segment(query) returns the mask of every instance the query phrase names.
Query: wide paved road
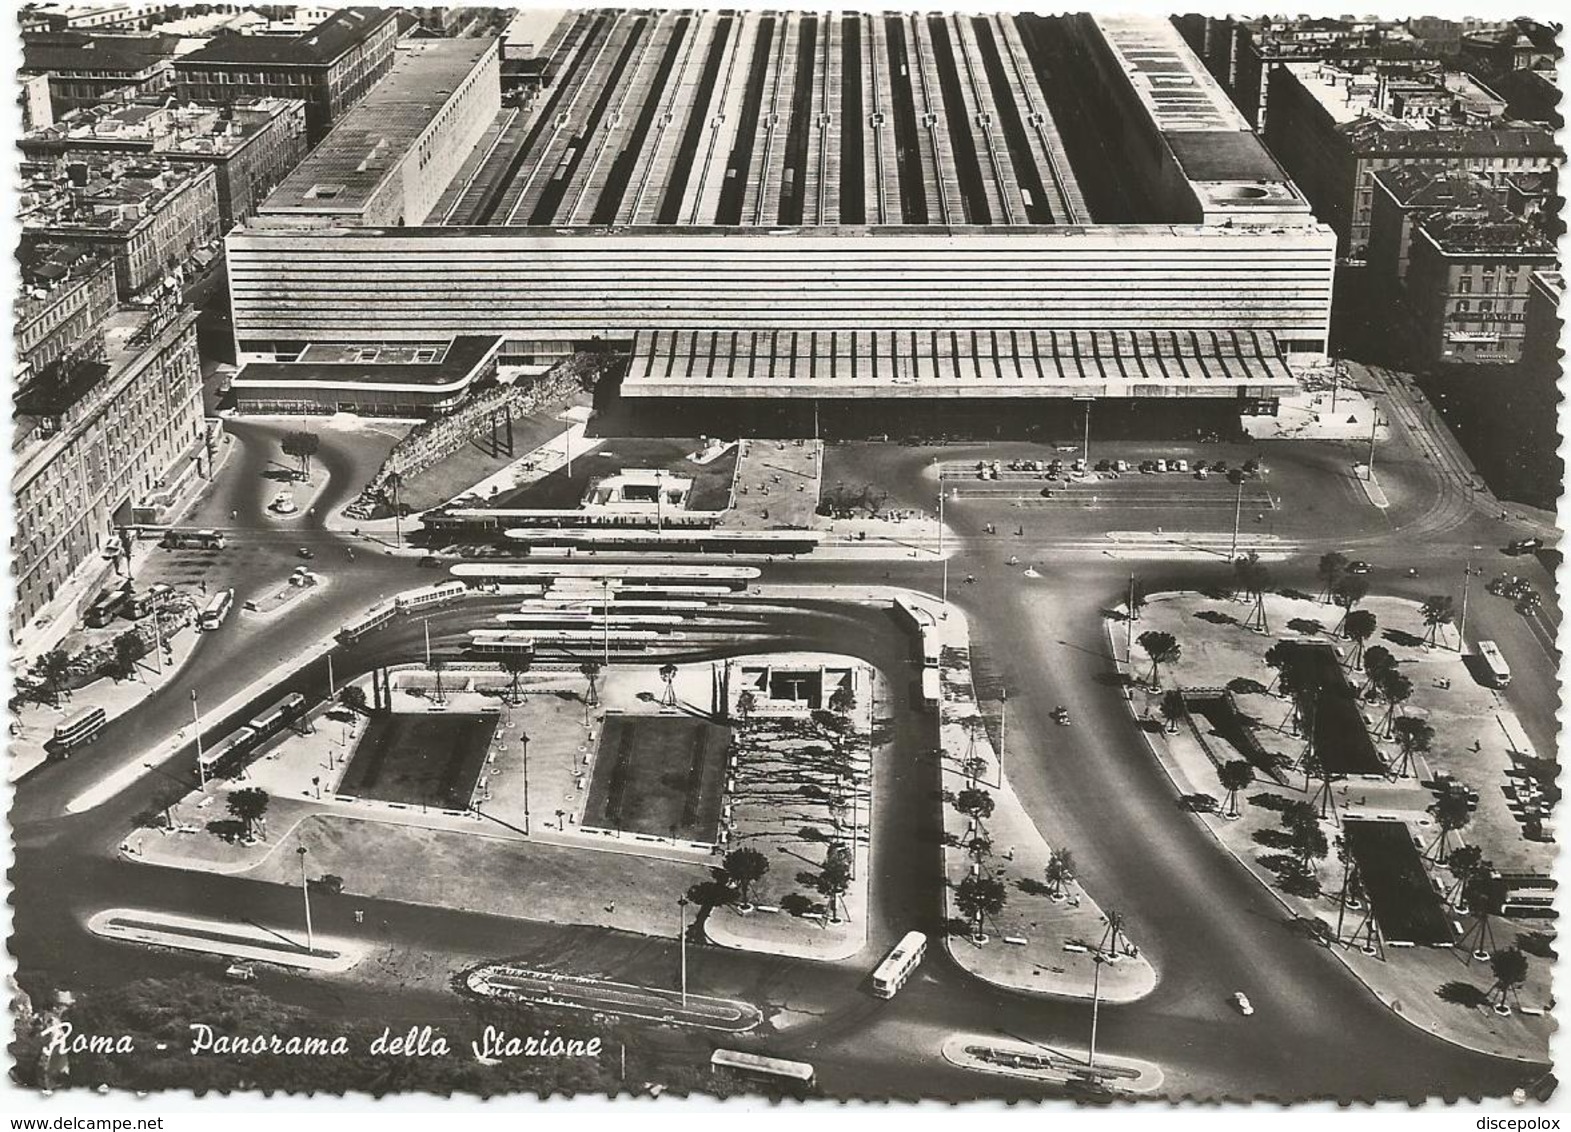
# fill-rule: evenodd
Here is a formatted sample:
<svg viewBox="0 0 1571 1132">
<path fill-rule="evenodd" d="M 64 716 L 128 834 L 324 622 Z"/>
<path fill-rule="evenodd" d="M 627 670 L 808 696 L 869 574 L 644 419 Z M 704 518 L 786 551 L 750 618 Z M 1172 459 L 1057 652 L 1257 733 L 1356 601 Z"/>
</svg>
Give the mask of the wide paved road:
<svg viewBox="0 0 1571 1132">
<path fill-rule="evenodd" d="M 1103 906 L 1119 908 L 1162 976 L 1156 991 L 1141 1002 L 1103 1009 L 1100 1047 L 1163 1064 L 1170 1093 L 1238 1097 L 1500 1094 L 1542 1071 L 1469 1053 L 1420 1033 L 1384 1010 L 1329 954 L 1289 932 L 1280 906 L 1174 804 L 1173 791 L 1130 722 L 1114 685 L 1100 610 L 1118 599 L 1133 568 L 1155 589 L 1217 580 L 1227 566 L 1083 560 L 1031 581 L 1002 566 L 1004 549 L 980 530 L 1007 513 L 966 506 L 948 516 L 967 542 L 955 569 L 979 579 L 950 593 L 969 613 L 979 645 L 981 691 L 1006 685 L 1011 699 L 1010 777 L 1051 840 L 1074 848 L 1086 884 Z M 937 949 L 902 995 L 887 1003 L 866 994 L 865 977 L 877 955 L 908 927 L 936 930 L 941 909 L 935 819 L 936 768 L 897 678 L 895 710 L 902 727 L 894 768 L 880 768 L 872 939 L 867 953 L 846 964 L 824 965 L 705 948 L 693 966 L 694 990 L 753 1001 L 789 1019 L 766 1048 L 814 1061 L 831 1092 L 957 1095 L 1011 1091 L 1009 1079 L 968 1073 L 941 1062 L 935 1050 L 949 1031 L 997 1033 L 1039 1042 L 1084 1045 L 1090 1006 L 1001 992 L 964 977 Z M 75 987 L 189 969 L 193 961 L 105 944 L 81 930 L 84 915 L 114 903 L 289 924 L 297 916 L 298 891 L 244 879 L 193 874 L 122 862 L 112 853 L 126 824 L 150 799 L 157 779 L 149 777 L 91 813 L 63 819 L 60 808 L 93 776 L 89 759 L 50 766 L 20 785 L 15 806 L 17 934 L 13 946 L 23 967 Z M 675 972 L 673 942 L 356 898 L 390 943 L 456 959 L 523 956 L 534 966 L 590 972 L 658 986 Z M 216 702 L 379 588 L 400 589 L 430 578 L 405 562 L 371 560 L 341 571 L 356 582 L 315 597 L 312 616 L 214 639 L 199 655 L 203 696 Z M 462 1022 L 470 1008 L 447 992 L 268 977 L 267 990 L 347 1016 Z M 809 606 L 773 626 L 782 645 L 851 652 L 898 674 L 910 647 L 883 612 Z M 1471 617 L 1506 648 L 1531 730 L 1542 698 L 1553 703 L 1551 665 L 1522 655 L 1543 644 L 1507 604 L 1476 591 Z M 114 742 L 138 745 L 164 737 L 183 721 L 189 702 L 180 688 L 163 693 L 114 726 Z M 1406 546 L 1402 562 L 1420 567 L 1417 583 L 1376 574 L 1377 589 L 1426 593 L 1426 582 L 1456 568 L 1453 548 L 1473 535 L 1456 529 L 1445 542 Z M 339 677 L 419 652 L 418 628 L 410 623 L 336 656 Z M 771 581 L 865 583 L 869 567 L 808 560 L 770 567 Z M 486 607 L 467 606 L 432 615 L 437 646 L 456 644 Z M 890 581 L 937 592 L 938 571 L 929 564 L 892 564 Z M 1314 554 L 1276 568 L 1277 582 L 1312 586 Z M 349 905 L 323 900 L 322 930 L 348 930 Z M 681 1058 L 705 1055 L 696 1039 L 651 1035 Z M 1242 985 L 1259 1011 L 1246 1021 L 1228 1009 L 1227 997 Z M 1060 702 L 1078 717 L 1071 737 L 1045 717 Z M 310 690 L 326 686 L 321 661 L 288 682 Z M 1036 530 L 1026 542 L 1050 562 L 1054 533 Z M 189 747 L 163 769 L 189 773 Z"/>
</svg>

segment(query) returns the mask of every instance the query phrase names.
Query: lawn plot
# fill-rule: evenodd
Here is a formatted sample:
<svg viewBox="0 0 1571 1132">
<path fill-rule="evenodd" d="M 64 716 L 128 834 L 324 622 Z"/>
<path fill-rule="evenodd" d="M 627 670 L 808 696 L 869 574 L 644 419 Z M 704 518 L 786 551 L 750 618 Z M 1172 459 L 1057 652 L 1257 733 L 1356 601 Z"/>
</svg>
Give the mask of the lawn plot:
<svg viewBox="0 0 1571 1132">
<path fill-rule="evenodd" d="M 1343 838 L 1355 860 L 1382 934 L 1387 941 L 1445 945 L 1453 941 L 1438 895 L 1435 891 L 1406 825 L 1402 822 L 1347 820 L 1344 825 Z"/>
<path fill-rule="evenodd" d="M 339 793 L 353 797 L 466 811 L 499 718 L 493 713 L 443 715 L 380 714 L 370 719 L 339 787 Z"/>
<path fill-rule="evenodd" d="M 1337 654 L 1328 644 L 1284 643 L 1288 658 L 1288 669 L 1302 719 L 1313 719 L 1316 751 L 1328 770 L 1338 774 L 1384 774 L 1386 767 L 1373 746 L 1353 688 L 1349 686 Z"/>
<path fill-rule="evenodd" d="M 717 837 L 730 730 L 702 719 L 608 714 L 601 733 L 588 797 L 580 825 L 592 828 L 612 829 L 699 842 L 713 842 Z"/>
</svg>

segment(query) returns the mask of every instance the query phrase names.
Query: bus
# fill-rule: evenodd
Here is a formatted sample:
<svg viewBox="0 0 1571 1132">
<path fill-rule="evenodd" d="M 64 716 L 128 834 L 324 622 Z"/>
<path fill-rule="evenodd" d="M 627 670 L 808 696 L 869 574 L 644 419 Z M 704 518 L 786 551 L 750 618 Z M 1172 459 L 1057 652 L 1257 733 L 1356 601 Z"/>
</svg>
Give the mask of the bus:
<svg viewBox="0 0 1571 1132">
<path fill-rule="evenodd" d="M 1477 656 L 1484 666 L 1490 683 L 1497 688 L 1505 688 L 1511 683 L 1511 672 L 1498 646 L 1494 641 L 1479 641 Z"/>
<path fill-rule="evenodd" d="M 924 667 L 920 679 L 920 686 L 923 708 L 928 711 L 937 711 L 941 703 L 941 693 L 940 670 L 935 667 Z"/>
<path fill-rule="evenodd" d="M 397 595 L 395 605 L 400 610 L 405 611 L 437 605 L 462 597 L 467 591 L 467 586 L 460 580 L 447 582 L 424 587 Z"/>
<path fill-rule="evenodd" d="M 338 642 L 346 644 L 353 643 L 366 634 L 382 627 L 396 617 L 399 611 L 395 604 L 374 607 L 366 613 L 344 625 L 337 635 Z"/>
<path fill-rule="evenodd" d="M 924 957 L 927 945 L 927 938 L 922 932 L 912 931 L 906 934 L 872 973 L 873 993 L 881 998 L 892 998 L 906 982 Z"/>
<path fill-rule="evenodd" d="M 255 734 L 258 739 L 266 739 L 290 724 L 304 714 L 305 698 L 303 694 L 296 692 L 284 697 L 259 716 L 249 721 L 248 726 Z"/>
<path fill-rule="evenodd" d="M 122 610 L 126 603 L 127 595 L 123 589 L 103 592 L 89 608 L 84 616 L 84 622 L 88 627 L 99 628 L 107 626 Z"/>
<path fill-rule="evenodd" d="M 250 726 L 244 726 L 203 750 L 199 758 L 201 777 L 204 781 L 227 773 L 252 747 L 257 737 L 256 733 Z"/>
<path fill-rule="evenodd" d="M 165 532 L 160 544 L 163 548 L 173 549 L 188 548 L 221 550 L 225 548 L 225 537 L 222 532 L 211 529 L 194 530 L 190 529 L 172 529 Z"/>
<path fill-rule="evenodd" d="M 232 606 L 233 600 L 233 589 L 225 589 L 214 594 L 203 608 L 200 615 L 200 629 L 211 630 L 218 628 L 225 620 Z"/>
<path fill-rule="evenodd" d="M 816 1073 L 812 1064 L 721 1048 L 715 1050 L 711 1058 L 712 1073 L 718 1074 L 730 1074 L 746 1079 L 764 1079 L 777 1084 L 807 1089 L 815 1083 Z"/>
<path fill-rule="evenodd" d="M 107 717 L 103 706 L 94 706 L 77 712 L 55 727 L 50 745 L 55 752 L 67 755 L 73 748 L 94 741 L 106 725 Z"/>
</svg>

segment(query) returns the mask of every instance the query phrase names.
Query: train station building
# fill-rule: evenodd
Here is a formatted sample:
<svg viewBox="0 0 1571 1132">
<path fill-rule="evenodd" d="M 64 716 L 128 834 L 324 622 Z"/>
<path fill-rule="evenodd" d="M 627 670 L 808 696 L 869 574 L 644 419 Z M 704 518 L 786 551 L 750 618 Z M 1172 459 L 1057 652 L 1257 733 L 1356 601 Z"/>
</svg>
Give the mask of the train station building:
<svg viewBox="0 0 1571 1132">
<path fill-rule="evenodd" d="M 300 220 L 299 184 L 287 185 L 228 244 L 237 355 L 243 363 L 290 361 L 313 343 L 387 343 L 496 334 L 501 364 L 545 364 L 583 349 L 622 351 L 631 359 L 620 393 L 637 404 L 855 399 L 1200 399 L 1266 413 L 1296 385 L 1289 363 L 1322 359 L 1327 347 L 1336 241 L 1209 74 L 1166 20 L 1134 19 L 589 10 L 569 15 L 547 36 L 533 35 L 548 82 L 524 106 L 488 107 L 468 151 L 425 212 Z M 402 132 L 336 130 L 298 171 L 375 156 L 394 163 L 420 151 Z M 1083 98 L 1111 108 L 1092 130 L 1080 124 Z"/>
</svg>

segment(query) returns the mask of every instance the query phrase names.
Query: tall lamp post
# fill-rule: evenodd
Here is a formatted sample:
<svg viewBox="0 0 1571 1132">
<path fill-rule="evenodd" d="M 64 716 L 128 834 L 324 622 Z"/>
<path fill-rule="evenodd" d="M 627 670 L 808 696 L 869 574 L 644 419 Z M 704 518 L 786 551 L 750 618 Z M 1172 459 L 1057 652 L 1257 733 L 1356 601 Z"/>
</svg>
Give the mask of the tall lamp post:
<svg viewBox="0 0 1571 1132">
<path fill-rule="evenodd" d="M 688 987 L 685 909 L 689 901 L 682 896 L 677 902 L 679 911 L 679 928 L 678 932 L 680 959 L 680 984 L 681 1002 L 684 1009 L 688 1006 Z"/>
<path fill-rule="evenodd" d="M 202 733 L 201 720 L 199 710 L 197 690 L 193 688 L 190 692 L 196 741 L 198 782 L 201 789 L 205 790 L 206 782 L 205 765 L 203 761 Z"/>
<path fill-rule="evenodd" d="M 938 543 L 938 552 L 941 559 L 942 577 L 942 587 L 941 592 L 943 607 L 943 616 L 947 618 L 948 561 L 945 551 L 944 497 L 942 465 L 939 467 L 938 519 L 939 530 Z"/>
<path fill-rule="evenodd" d="M 1457 650 L 1459 654 L 1465 652 L 1465 633 L 1468 607 L 1470 579 L 1472 575 L 1471 558 L 1466 561 L 1458 630 L 1458 643 Z"/>
<path fill-rule="evenodd" d="M 525 732 L 521 732 L 521 738 L 523 758 L 523 774 L 524 832 L 527 837 L 530 833 L 529 771 L 529 760 L 528 756 L 529 742 L 529 735 Z"/>
<path fill-rule="evenodd" d="M 1245 480 L 1243 471 L 1236 468 L 1229 472 L 1229 476 L 1235 486 L 1235 517 L 1233 527 L 1229 562 L 1236 561 L 1238 554 L 1238 547 L 1240 534 L 1242 491 Z"/>
<path fill-rule="evenodd" d="M 308 953 L 314 953 L 314 940 L 306 865 L 307 847 L 301 846 L 296 849 L 300 864 L 300 872 L 304 906 Z"/>
<path fill-rule="evenodd" d="M 1088 1067 L 1094 1066 L 1095 1062 L 1096 1044 L 1099 1015 L 1099 994 L 1100 968 L 1106 960 L 1099 949 L 1092 954 L 1094 968 L 1093 991 L 1093 1006 L 1088 1063 Z"/>
<path fill-rule="evenodd" d="M 610 577 L 602 578 L 603 592 L 603 665 L 608 671 L 610 660 L 610 626 L 609 621 Z"/>
</svg>

